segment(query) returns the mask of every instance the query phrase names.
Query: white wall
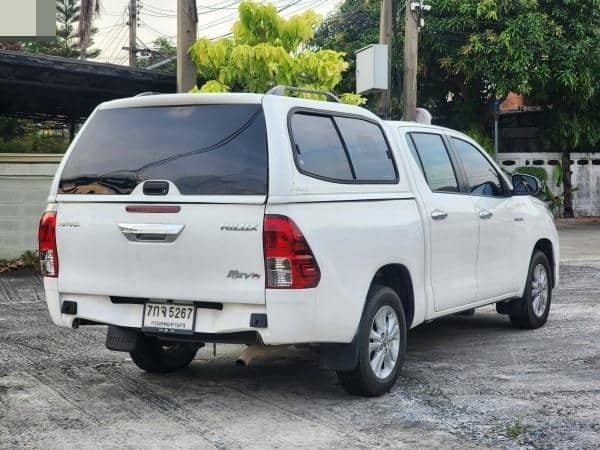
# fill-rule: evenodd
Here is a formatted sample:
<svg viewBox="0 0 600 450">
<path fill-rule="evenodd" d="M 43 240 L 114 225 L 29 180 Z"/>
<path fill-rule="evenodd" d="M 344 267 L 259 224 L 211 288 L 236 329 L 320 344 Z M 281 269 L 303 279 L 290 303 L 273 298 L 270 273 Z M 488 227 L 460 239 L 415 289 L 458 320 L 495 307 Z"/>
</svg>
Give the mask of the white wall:
<svg viewBox="0 0 600 450">
<path fill-rule="evenodd" d="M 570 159 L 574 162 L 571 166 L 573 186 L 579 189 L 573 193 L 573 203 L 575 216 L 600 216 L 600 153 L 572 153 Z M 555 195 L 562 195 L 563 185 L 556 187 L 556 181 L 553 176 L 553 166 L 549 162 L 556 161 L 561 162 L 562 155 L 558 153 L 499 153 L 498 160 L 502 167 L 511 172 L 516 168 L 521 166 L 540 167 L 545 169 L 548 175 L 548 185 Z M 506 165 L 512 161 L 515 165 Z"/>
<path fill-rule="evenodd" d="M 37 230 L 40 217 L 45 208 L 51 181 L 61 159 L 61 155 L 0 154 L 0 259 L 7 259 L 19 257 L 25 250 L 37 250 Z"/>
</svg>

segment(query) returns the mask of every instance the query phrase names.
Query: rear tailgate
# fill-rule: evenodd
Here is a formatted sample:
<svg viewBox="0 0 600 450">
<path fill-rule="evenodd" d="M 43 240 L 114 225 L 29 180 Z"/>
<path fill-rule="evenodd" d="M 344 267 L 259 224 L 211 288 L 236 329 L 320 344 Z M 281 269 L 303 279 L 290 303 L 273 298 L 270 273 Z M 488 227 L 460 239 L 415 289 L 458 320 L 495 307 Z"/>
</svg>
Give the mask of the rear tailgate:
<svg viewBox="0 0 600 450">
<path fill-rule="evenodd" d="M 263 304 L 265 300 L 262 230 L 267 187 L 267 155 L 266 130 L 260 104 L 220 104 L 165 107 L 118 108 L 98 111 L 86 126 L 69 155 L 60 178 L 57 199 L 57 241 L 59 264 L 59 292 L 195 301 L 209 301 Z"/>
</svg>

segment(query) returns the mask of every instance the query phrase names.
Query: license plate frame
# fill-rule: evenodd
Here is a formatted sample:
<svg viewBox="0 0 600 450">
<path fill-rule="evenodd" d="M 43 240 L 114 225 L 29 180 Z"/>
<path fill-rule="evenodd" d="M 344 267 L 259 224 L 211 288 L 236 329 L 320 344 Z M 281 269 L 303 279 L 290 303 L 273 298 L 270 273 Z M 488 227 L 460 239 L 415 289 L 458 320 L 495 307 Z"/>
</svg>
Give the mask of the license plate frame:
<svg viewBox="0 0 600 450">
<path fill-rule="evenodd" d="M 197 309 L 195 305 L 190 304 L 153 302 L 151 301 L 144 304 L 142 319 L 142 331 L 147 332 L 152 332 L 164 334 L 189 335 L 193 335 L 194 333 Z M 179 316 L 185 311 L 186 318 L 174 316 Z"/>
</svg>

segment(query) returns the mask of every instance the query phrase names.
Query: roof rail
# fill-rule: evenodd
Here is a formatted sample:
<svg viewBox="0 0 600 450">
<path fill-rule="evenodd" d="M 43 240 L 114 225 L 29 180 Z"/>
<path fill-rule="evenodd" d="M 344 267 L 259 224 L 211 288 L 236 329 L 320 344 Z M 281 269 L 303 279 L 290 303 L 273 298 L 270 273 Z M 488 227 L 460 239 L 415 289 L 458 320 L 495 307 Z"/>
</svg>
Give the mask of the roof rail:
<svg viewBox="0 0 600 450">
<path fill-rule="evenodd" d="M 326 97 L 328 101 L 332 102 L 341 103 L 341 100 L 336 96 L 330 92 L 317 90 L 312 89 L 281 85 L 277 85 L 268 90 L 266 93 L 267 95 L 286 96 L 287 91 L 306 93 L 322 95 Z"/>
<path fill-rule="evenodd" d="M 142 92 L 134 96 L 136 97 L 140 97 L 153 95 L 157 95 L 161 94 L 159 92 L 147 91 L 146 92 Z"/>
</svg>

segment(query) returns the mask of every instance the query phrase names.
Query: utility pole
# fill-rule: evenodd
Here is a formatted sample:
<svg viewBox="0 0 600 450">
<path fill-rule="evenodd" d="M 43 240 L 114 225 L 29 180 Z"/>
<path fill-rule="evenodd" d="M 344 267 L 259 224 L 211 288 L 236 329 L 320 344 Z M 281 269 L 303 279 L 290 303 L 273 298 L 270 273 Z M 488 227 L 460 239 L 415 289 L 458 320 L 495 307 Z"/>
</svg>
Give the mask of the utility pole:
<svg viewBox="0 0 600 450">
<path fill-rule="evenodd" d="M 422 4 L 413 0 L 406 0 L 405 13 L 405 31 L 404 54 L 403 100 L 403 120 L 412 121 L 416 120 L 417 84 L 418 43 L 418 37 L 420 22 L 420 16 L 421 8 L 416 6 Z"/>
<path fill-rule="evenodd" d="M 129 45 L 128 49 L 129 55 L 129 67 L 136 67 L 137 57 L 137 13 L 138 15 L 137 6 L 137 0 L 129 0 L 129 17 L 128 21 L 129 31 Z"/>
<path fill-rule="evenodd" d="M 177 92 L 187 92 L 195 86 L 197 81 L 197 69 L 190 57 L 188 52 L 190 48 L 194 43 L 197 37 L 197 25 L 198 19 L 197 15 L 196 0 L 177 0 Z"/>
<path fill-rule="evenodd" d="M 387 89 L 382 91 L 379 96 L 378 103 L 378 112 L 380 116 L 386 119 L 391 118 L 391 72 L 392 50 L 393 28 L 393 11 L 392 0 L 381 0 L 379 31 L 379 44 L 387 45 L 388 57 L 388 72 L 387 76 L 388 84 Z"/>
</svg>

